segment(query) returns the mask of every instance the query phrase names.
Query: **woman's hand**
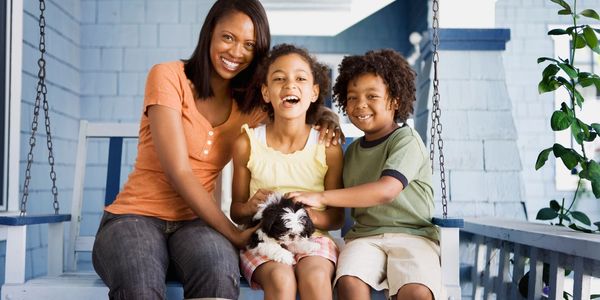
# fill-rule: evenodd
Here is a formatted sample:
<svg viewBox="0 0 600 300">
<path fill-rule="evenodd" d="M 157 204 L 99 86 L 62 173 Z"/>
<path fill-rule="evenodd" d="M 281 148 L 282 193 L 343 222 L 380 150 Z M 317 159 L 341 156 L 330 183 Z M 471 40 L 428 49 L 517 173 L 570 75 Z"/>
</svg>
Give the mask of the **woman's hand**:
<svg viewBox="0 0 600 300">
<path fill-rule="evenodd" d="M 338 115 L 328 108 L 322 107 L 320 110 L 320 114 L 318 119 L 314 127 L 315 129 L 320 131 L 319 138 L 319 143 L 324 143 L 328 148 L 330 144 L 337 145 L 338 141 L 343 144 L 345 141 L 345 137 L 343 133 L 340 128 L 339 118 Z"/>
<path fill-rule="evenodd" d="M 248 228 L 239 232 L 240 233 L 231 240 L 231 241 L 233 245 L 239 249 L 243 249 L 249 244 L 252 234 L 260 227 L 262 223 L 260 223 L 256 225 L 256 226 Z"/>
<path fill-rule="evenodd" d="M 319 192 L 291 192 L 286 195 L 289 199 L 290 197 L 296 203 L 300 203 L 311 207 L 315 207 L 319 208 L 325 206 L 324 199 L 325 201 L 323 194 Z"/>
<path fill-rule="evenodd" d="M 246 204 L 246 207 L 248 212 L 250 216 L 254 216 L 258 210 L 258 206 L 266 201 L 269 196 L 269 195 L 273 193 L 273 191 L 265 189 L 258 189 L 256 193 L 250 198 L 248 200 Z"/>
</svg>

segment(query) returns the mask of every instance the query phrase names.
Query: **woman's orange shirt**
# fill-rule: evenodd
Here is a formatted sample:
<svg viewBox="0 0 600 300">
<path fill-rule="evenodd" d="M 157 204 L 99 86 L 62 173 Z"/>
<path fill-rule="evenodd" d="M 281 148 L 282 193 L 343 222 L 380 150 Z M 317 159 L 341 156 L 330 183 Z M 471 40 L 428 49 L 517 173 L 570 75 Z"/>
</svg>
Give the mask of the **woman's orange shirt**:
<svg viewBox="0 0 600 300">
<path fill-rule="evenodd" d="M 234 140 L 240 133 L 241 126 L 245 123 L 256 125 L 265 119 L 265 113 L 258 109 L 248 114 L 241 113 L 234 100 L 230 115 L 227 121 L 217 127 L 213 127 L 204 116 L 199 113 L 195 105 L 193 93 L 184 72 L 184 66 L 182 62 L 176 61 L 156 65 L 150 70 L 146 84 L 143 112 L 140 125 L 137 157 L 134 168 L 123 188 L 112 204 L 106 207 L 106 211 L 116 214 L 135 214 L 156 217 L 167 221 L 189 220 L 197 217 L 180 196 L 172 187 L 162 169 L 152 140 L 147 112 L 149 106 L 160 105 L 174 109 L 181 113 L 184 132 L 187 144 L 190 165 L 198 181 L 211 194 L 215 187 L 215 182 L 221 170 L 231 158 L 231 150 Z"/>
</svg>

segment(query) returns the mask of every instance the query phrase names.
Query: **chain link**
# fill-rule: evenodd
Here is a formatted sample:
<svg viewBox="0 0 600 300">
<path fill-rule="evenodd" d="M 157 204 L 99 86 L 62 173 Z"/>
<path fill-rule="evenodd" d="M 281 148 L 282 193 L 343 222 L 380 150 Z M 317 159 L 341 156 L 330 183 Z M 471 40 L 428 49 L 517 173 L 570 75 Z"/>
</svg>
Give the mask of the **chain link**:
<svg viewBox="0 0 600 300">
<path fill-rule="evenodd" d="M 441 116 L 440 101 L 438 72 L 439 58 L 438 48 L 439 44 L 439 0 L 433 0 L 432 5 L 433 12 L 432 29 L 432 41 L 433 51 L 432 55 L 433 63 L 433 89 L 430 133 L 431 137 L 430 142 L 430 159 L 433 174 L 434 170 L 435 146 L 436 134 L 438 138 L 437 145 L 439 153 L 440 182 L 443 213 L 443 217 L 447 219 L 447 193 L 444 161 L 443 146 Z"/>
<path fill-rule="evenodd" d="M 58 191 L 56 184 L 56 173 L 54 169 L 54 160 L 52 139 L 49 115 L 49 105 L 47 100 L 46 71 L 46 61 L 43 55 L 46 53 L 45 36 L 45 21 L 44 12 L 46 7 L 44 0 L 39 0 L 40 15 L 39 20 L 40 37 L 39 44 L 40 57 L 38 60 L 38 81 L 36 91 L 37 92 L 34 107 L 31 135 L 29 139 L 29 144 L 30 148 L 27 157 L 27 164 L 25 174 L 25 179 L 23 189 L 23 194 L 20 205 L 20 215 L 25 216 L 27 212 L 27 203 L 29 195 L 29 186 L 31 179 L 31 168 L 34 156 L 33 151 L 36 144 L 36 134 L 38 127 L 38 122 L 40 106 L 43 107 L 45 119 L 46 141 L 48 152 L 48 160 L 50 167 L 50 178 L 52 182 L 53 206 L 55 214 L 59 213 Z"/>
</svg>

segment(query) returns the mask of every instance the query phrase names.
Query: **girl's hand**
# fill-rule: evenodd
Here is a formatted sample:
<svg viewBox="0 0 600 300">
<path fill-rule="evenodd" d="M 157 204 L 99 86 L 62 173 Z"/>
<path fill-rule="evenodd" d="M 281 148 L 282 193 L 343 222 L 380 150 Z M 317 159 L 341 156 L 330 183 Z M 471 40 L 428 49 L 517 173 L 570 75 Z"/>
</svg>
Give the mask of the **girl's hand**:
<svg viewBox="0 0 600 300">
<path fill-rule="evenodd" d="M 258 210 L 258 206 L 266 201 L 269 196 L 269 195 L 273 193 L 273 191 L 268 190 L 264 189 L 260 189 L 250 198 L 249 198 L 246 204 L 250 216 L 254 216 Z"/>
<path fill-rule="evenodd" d="M 345 144 L 345 137 L 343 133 L 340 128 L 339 118 L 331 109 L 321 108 L 321 113 L 314 127 L 315 129 L 320 131 L 319 138 L 319 143 L 324 143 L 328 147 L 330 144 L 337 145 L 338 141 Z"/>
<path fill-rule="evenodd" d="M 325 206 L 323 194 L 318 192 L 291 192 L 287 194 L 287 197 L 292 198 L 292 199 L 295 203 L 299 203 L 312 207 L 321 207 Z"/>
</svg>

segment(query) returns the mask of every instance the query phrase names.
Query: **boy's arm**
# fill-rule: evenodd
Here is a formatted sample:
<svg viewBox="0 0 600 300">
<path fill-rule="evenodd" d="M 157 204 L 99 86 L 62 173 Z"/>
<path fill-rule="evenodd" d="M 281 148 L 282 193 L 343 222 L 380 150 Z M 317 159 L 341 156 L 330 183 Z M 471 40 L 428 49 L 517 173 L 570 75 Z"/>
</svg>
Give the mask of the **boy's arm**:
<svg viewBox="0 0 600 300">
<path fill-rule="evenodd" d="M 324 179 L 324 186 L 325 190 L 339 189 L 343 187 L 342 179 L 343 157 L 342 149 L 340 145 L 332 145 L 326 148 L 326 162 L 328 166 L 328 169 Z M 344 222 L 344 209 L 339 207 L 327 207 L 324 211 L 320 211 L 309 209 L 308 212 L 316 228 L 323 230 L 336 230 L 342 227 Z"/>
<path fill-rule="evenodd" d="M 265 201 L 271 191 L 259 189 L 249 200 L 249 189 L 251 173 L 247 166 L 250 154 L 250 142 L 246 133 L 242 133 L 234 142 L 232 151 L 233 163 L 232 194 L 232 201 L 230 207 L 230 213 L 232 220 L 238 224 L 245 224 L 250 223 L 252 216 L 257 212 L 257 205 Z"/>
<path fill-rule="evenodd" d="M 391 202 L 403 189 L 404 187 L 401 181 L 391 176 L 382 176 L 377 181 L 342 189 L 330 190 L 322 192 L 295 192 L 288 194 L 296 201 L 311 206 L 319 206 L 324 205 L 338 207 L 348 207 L 357 208 L 374 206 Z"/>
</svg>

